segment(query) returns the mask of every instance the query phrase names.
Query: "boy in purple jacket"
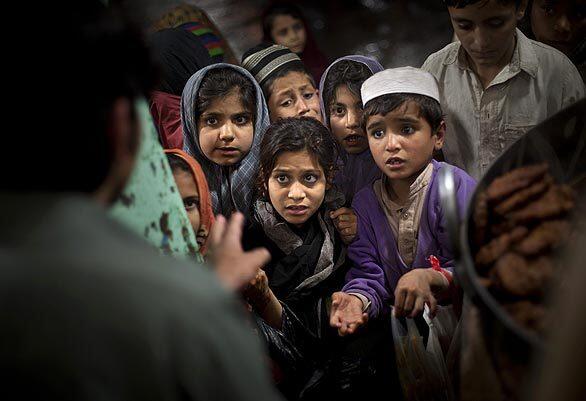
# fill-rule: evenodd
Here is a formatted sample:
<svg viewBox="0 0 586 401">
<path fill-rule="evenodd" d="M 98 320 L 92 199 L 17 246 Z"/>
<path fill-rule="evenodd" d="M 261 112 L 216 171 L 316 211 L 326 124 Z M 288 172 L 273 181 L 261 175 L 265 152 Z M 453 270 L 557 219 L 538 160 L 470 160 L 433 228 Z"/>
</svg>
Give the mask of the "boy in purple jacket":
<svg viewBox="0 0 586 401">
<path fill-rule="evenodd" d="M 356 240 L 348 247 L 348 254 L 355 266 L 347 274 L 343 290 L 333 294 L 330 315 L 330 324 L 338 329 L 340 335 L 351 334 L 370 318 L 378 317 L 389 311 L 389 305 L 394 304 L 396 315 L 413 317 L 422 312 L 426 302 L 434 314 L 437 304 L 436 297 L 441 297 L 450 287 L 454 265 L 453 253 L 444 220 L 438 192 L 437 172 L 450 165 L 432 160 L 433 152 L 442 149 L 446 129 L 439 101 L 439 90 L 435 78 L 426 71 L 410 67 L 382 70 L 365 81 L 360 90 L 364 106 L 363 123 L 374 160 L 384 176 L 356 194 L 352 205 L 358 218 L 358 232 Z M 453 166 L 458 203 L 462 212 L 475 186 L 475 181 L 464 171 Z M 436 256 L 442 268 L 432 267 L 429 256 Z"/>
</svg>

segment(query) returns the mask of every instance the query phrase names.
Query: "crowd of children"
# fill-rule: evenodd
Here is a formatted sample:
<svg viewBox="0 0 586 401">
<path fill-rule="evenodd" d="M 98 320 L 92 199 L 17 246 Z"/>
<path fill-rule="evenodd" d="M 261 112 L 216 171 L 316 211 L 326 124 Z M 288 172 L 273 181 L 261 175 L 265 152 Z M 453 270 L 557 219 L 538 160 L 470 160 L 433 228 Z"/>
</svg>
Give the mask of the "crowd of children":
<svg viewBox="0 0 586 401">
<path fill-rule="evenodd" d="M 458 209 L 463 214 L 477 181 L 505 149 L 532 127 L 586 95 L 585 85 L 573 61 L 578 57 L 579 33 L 566 34 L 573 47 L 564 53 L 527 36 L 516 26 L 525 19 L 527 0 L 445 0 L 458 41 L 429 56 L 421 69 L 409 66 L 386 69 L 375 59 L 360 55 L 344 55 L 328 65 L 316 45 L 299 8 L 280 4 L 264 11 L 262 25 L 265 41 L 245 52 L 239 65 L 221 35 L 214 29 L 203 28 L 208 18 L 188 7 L 173 10 L 152 27 L 148 44 L 159 69 L 159 84 L 150 91 L 149 108 L 202 256 L 213 262 L 220 234 L 214 234 L 214 227 L 225 229 L 227 217 L 245 218 L 242 243 L 229 242 L 237 251 L 265 248 L 271 257 L 245 285 L 230 285 L 256 325 L 251 330 L 264 340 L 266 360 L 270 361 L 274 382 L 287 399 L 349 399 L 384 393 L 401 398 L 395 368 L 389 315 L 418 318 L 427 304 L 433 316 L 439 303 L 450 303 L 457 289 L 453 279 L 454 256 L 439 195 L 438 173 L 444 168 L 453 171 Z M 549 2 L 534 0 L 530 36 L 540 40 L 558 28 L 547 30 L 537 8 L 549 7 L 567 14 L 569 0 Z M 559 17 L 554 24 L 567 23 L 568 17 Z M 437 257 L 440 268 L 430 262 Z"/>
<path fill-rule="evenodd" d="M 453 283 L 454 256 L 438 195 L 438 171 L 451 168 L 454 173 L 458 206 L 463 213 L 477 180 L 504 149 L 534 125 L 586 95 L 583 81 L 573 63 L 559 51 L 525 36 L 516 26 L 523 19 L 527 3 L 519 0 L 445 0 L 458 41 L 431 55 L 421 68 L 405 67 L 385 70 L 375 59 L 358 55 L 343 56 L 327 66 L 315 46 L 308 52 L 310 34 L 299 10 L 289 5 L 273 6 L 263 14 L 264 42 L 244 53 L 241 67 L 229 64 L 192 63 L 182 50 L 187 49 L 187 38 L 169 30 L 156 33 L 157 43 L 166 37 L 177 38 L 159 51 L 168 83 L 183 82 L 180 125 L 158 124 L 162 145 L 177 143 L 176 130 L 183 129 L 183 150 L 167 150 L 171 166 L 200 245 L 205 251 L 205 236 L 214 220 L 208 209 L 210 197 L 214 213 L 229 216 L 236 210 L 248 217 L 243 241 L 245 248 L 264 247 L 270 251 L 271 260 L 241 293 L 256 318 L 261 335 L 266 341 L 275 379 L 288 399 L 309 399 L 367 393 L 388 381 L 389 369 L 376 354 L 388 356 L 390 336 L 385 332 L 391 305 L 397 316 L 417 317 L 427 304 L 433 314 L 439 301 L 447 302 Z M 154 121 L 166 121 L 159 105 L 160 92 L 154 92 L 152 100 Z M 183 57 L 192 74 L 188 81 L 176 65 Z M 432 268 L 429 258 L 435 255 L 442 268 Z M 169 96 L 179 96 L 178 89 L 169 88 Z"/>
</svg>

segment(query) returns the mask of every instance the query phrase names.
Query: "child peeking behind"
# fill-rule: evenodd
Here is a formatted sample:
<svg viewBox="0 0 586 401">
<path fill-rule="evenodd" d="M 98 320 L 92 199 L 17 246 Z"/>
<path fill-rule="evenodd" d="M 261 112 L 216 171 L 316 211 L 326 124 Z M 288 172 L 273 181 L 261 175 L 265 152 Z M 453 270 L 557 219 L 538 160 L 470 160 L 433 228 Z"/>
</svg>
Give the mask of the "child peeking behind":
<svg viewBox="0 0 586 401">
<path fill-rule="evenodd" d="M 207 241 L 210 230 L 214 220 L 210 194 L 205 176 L 201 167 L 195 159 L 178 149 L 167 149 L 165 152 L 175 181 L 198 244 L 200 253 L 205 256 L 207 248 Z"/>
<path fill-rule="evenodd" d="M 319 82 L 320 78 L 328 63 L 327 59 L 318 47 L 307 21 L 299 7 L 289 2 L 276 1 L 278 2 L 271 2 L 267 9 L 263 12 L 261 19 L 263 31 L 263 41 L 273 43 L 287 47 L 294 52 L 300 57 L 307 69 L 312 75 L 316 82 Z"/>
<path fill-rule="evenodd" d="M 338 145 L 340 155 L 337 172 L 334 178 L 334 185 L 345 194 L 347 205 L 351 204 L 352 198 L 360 189 L 370 184 L 382 174 L 371 155 L 366 134 L 362 126 L 362 119 L 363 107 L 360 95 L 360 89 L 365 80 L 384 69 L 375 59 L 358 55 L 349 55 L 341 58 L 333 62 L 325 71 L 320 82 L 320 102 L 324 123 L 330 130 Z"/>
<path fill-rule="evenodd" d="M 271 122 L 288 117 L 311 117 L 321 122 L 322 118 L 320 110 L 319 96 L 314 79 L 307 71 L 299 56 L 286 47 L 280 45 L 262 44 L 248 50 L 243 57 L 242 64 L 255 78 L 262 88 L 269 108 Z"/>
<path fill-rule="evenodd" d="M 261 140 L 268 125 L 268 111 L 260 88 L 252 76 L 243 68 L 227 64 L 215 64 L 198 71 L 187 82 L 181 99 L 182 121 L 184 136 L 184 150 L 198 161 L 204 171 L 210 190 L 214 212 L 228 217 L 236 210 L 241 212 L 246 216 L 250 216 L 253 199 L 254 181 L 257 175 Z"/>
<path fill-rule="evenodd" d="M 455 176 L 458 207 L 463 211 L 475 185 L 474 179 L 460 169 L 432 160 L 433 152 L 442 148 L 446 128 L 443 119 L 437 82 L 431 74 L 412 67 L 404 67 L 379 72 L 364 82 L 360 91 L 364 105 L 364 123 L 370 150 L 377 165 L 383 173 L 383 177 L 359 192 L 354 198 L 353 207 L 358 217 L 358 238 L 348 247 L 348 254 L 354 265 L 349 272 L 342 292 L 334 293 L 329 324 L 338 329 L 340 335 L 351 334 L 369 318 L 379 316 L 388 309 L 388 304 L 394 304 L 396 315 L 413 317 L 422 312 L 426 302 L 435 313 L 437 296 L 448 290 L 454 265 L 453 253 L 446 229 L 438 193 L 437 172 L 443 168 L 452 168 Z M 432 269 L 429 260 L 430 255 L 437 256 L 443 269 L 439 271 Z"/>
</svg>

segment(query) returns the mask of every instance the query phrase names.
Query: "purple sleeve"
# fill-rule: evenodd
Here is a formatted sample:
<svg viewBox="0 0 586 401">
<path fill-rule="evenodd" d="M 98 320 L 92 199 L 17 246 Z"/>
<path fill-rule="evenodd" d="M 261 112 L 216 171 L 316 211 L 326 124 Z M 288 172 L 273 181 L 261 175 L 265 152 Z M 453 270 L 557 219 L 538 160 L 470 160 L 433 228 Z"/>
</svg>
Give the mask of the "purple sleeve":
<svg viewBox="0 0 586 401">
<path fill-rule="evenodd" d="M 342 290 L 344 293 L 356 293 L 364 295 L 371 302 L 368 312 L 371 318 L 378 316 L 382 311 L 385 302 L 390 298 L 386 285 L 385 275 L 379 259 L 376 241 L 372 224 L 368 214 L 368 205 L 363 202 L 365 196 L 356 196 L 353 203 L 353 207 L 357 216 L 358 224 L 357 230 L 358 234 L 357 238 L 348 248 L 348 255 L 352 262 L 352 266 L 346 276 L 346 283 Z"/>
<path fill-rule="evenodd" d="M 438 195 L 438 203 L 436 207 L 438 211 L 438 220 L 437 235 L 440 246 L 440 255 L 437 255 L 440 262 L 441 267 L 450 271 L 453 275 L 455 266 L 454 251 L 452 244 L 452 239 L 449 234 L 441 206 Z M 476 183 L 474 179 L 462 170 L 452 166 L 454 170 L 454 176 L 456 183 L 456 195 L 459 218 L 460 221 L 465 218 L 469 201 L 476 187 Z"/>
</svg>

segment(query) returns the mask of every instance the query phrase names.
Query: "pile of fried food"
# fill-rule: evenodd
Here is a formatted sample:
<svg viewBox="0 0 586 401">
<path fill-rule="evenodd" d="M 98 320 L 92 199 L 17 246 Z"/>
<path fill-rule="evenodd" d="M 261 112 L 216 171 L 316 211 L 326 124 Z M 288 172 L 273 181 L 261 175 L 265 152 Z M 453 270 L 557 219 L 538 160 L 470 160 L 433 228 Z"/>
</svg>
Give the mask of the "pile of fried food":
<svg viewBox="0 0 586 401">
<path fill-rule="evenodd" d="M 554 252 L 568 240 L 571 230 L 569 215 L 575 205 L 575 194 L 569 186 L 556 183 L 549 173 L 547 163 L 517 168 L 495 179 L 485 190 L 478 194 L 473 216 L 476 230 L 474 239 L 479 249 L 475 256 L 475 263 L 481 282 L 519 324 L 532 331 L 543 334 L 547 325 L 547 308 L 544 304 L 544 298 L 556 275 L 556 260 Z"/>
</svg>

